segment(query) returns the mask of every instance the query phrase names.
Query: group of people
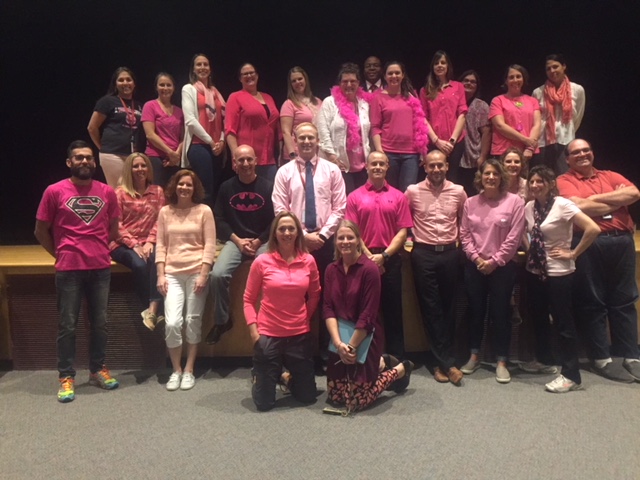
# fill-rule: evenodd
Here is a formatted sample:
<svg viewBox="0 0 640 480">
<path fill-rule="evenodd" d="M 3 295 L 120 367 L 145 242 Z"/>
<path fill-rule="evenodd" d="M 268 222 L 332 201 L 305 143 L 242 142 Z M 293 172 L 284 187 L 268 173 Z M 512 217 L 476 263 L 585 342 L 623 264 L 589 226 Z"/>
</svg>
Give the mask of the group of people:
<svg viewBox="0 0 640 480">
<path fill-rule="evenodd" d="M 588 326 L 589 354 L 598 373 L 618 381 L 640 381 L 635 304 L 633 223 L 626 207 L 640 198 L 639 190 L 623 176 L 594 168 L 591 145 L 574 137 L 584 109 L 584 91 L 566 78 L 564 59 L 555 54 L 547 58 L 548 83 L 539 89 L 540 102 L 521 93 L 527 72 L 517 64 L 509 67 L 505 80 L 508 93 L 493 100 L 490 108 L 477 98 L 479 75 L 469 70 L 455 83 L 449 55 L 442 51 L 435 53 L 425 85 L 416 95 L 401 62 L 389 62 L 383 70 L 376 56 L 365 60 L 364 85 L 357 65 L 344 63 L 329 97 L 322 101 L 312 95 L 307 74 L 298 66 L 289 71 L 289 98 L 279 113 L 271 97 L 257 89 L 258 74 L 250 63 L 238 71 L 243 88 L 225 101 L 212 84 L 209 58 L 198 53 L 191 62 L 191 83 L 183 88 L 182 110 L 171 104 L 174 80 L 166 73 L 157 76 L 158 99 L 140 107 L 132 98 L 135 82 L 131 71 L 123 67 L 114 73 L 112 93 L 98 102 L 88 127 L 108 183 L 117 190 L 91 180 L 97 164 L 91 146 L 81 141 L 72 142 L 66 155 L 71 177 L 47 188 L 37 214 L 36 238 L 55 257 L 60 321 L 58 340 L 59 401 L 74 400 L 75 326 L 82 294 L 88 297 L 92 333 L 91 382 L 109 390 L 119 385 L 104 364 L 110 257 L 132 268 L 144 325 L 152 331 L 162 320 L 173 371 L 165 388 L 188 390 L 196 384 L 193 372 L 207 291 L 213 291 L 215 322 L 205 341 L 213 345 L 232 325 L 229 310 L 230 277 L 243 260 L 253 259 L 244 296 L 244 313 L 253 345 L 253 400 L 260 411 L 274 407 L 276 384 L 281 383 L 303 404 L 316 401 L 311 318 L 321 304 L 320 348 L 329 348 L 327 367 L 328 400 L 354 412 L 368 406 L 387 388 L 401 393 L 408 386 L 413 364 L 405 359 L 402 304 L 401 251 L 412 234 L 411 264 L 422 318 L 435 359 L 434 380 L 458 384 L 481 366 L 479 355 L 487 309 L 493 332 L 497 382 L 508 384 L 511 304 L 516 275 L 515 256 L 519 248 L 528 251 L 526 286 L 536 333 L 536 361 L 522 365 L 528 372 L 557 373 L 550 347 L 550 314 L 561 335 L 561 374 L 545 388 L 561 393 L 581 387 L 575 317 L 567 298 L 575 297 L 580 319 Z M 462 247 L 464 279 L 469 303 L 470 353 L 468 361 L 458 369 L 453 354 L 456 290 Z M 236 176 L 218 185 L 227 145 Z M 606 324 L 608 318 L 615 353 L 624 356 L 623 370 L 610 360 Z M 186 366 L 181 366 L 183 326 L 188 344 Z M 147 136 L 146 153 L 141 153 L 139 121 Z M 280 131 L 285 161 L 278 169 Z M 557 178 L 564 157 L 570 170 Z M 225 243 L 216 260 L 216 239 Z"/>
</svg>

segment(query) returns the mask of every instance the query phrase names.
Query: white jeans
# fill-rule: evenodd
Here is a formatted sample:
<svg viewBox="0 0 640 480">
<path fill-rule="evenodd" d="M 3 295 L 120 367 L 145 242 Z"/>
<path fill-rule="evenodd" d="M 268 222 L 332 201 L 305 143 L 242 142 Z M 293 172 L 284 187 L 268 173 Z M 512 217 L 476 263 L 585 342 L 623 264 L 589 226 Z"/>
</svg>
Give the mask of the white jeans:
<svg viewBox="0 0 640 480">
<path fill-rule="evenodd" d="M 127 157 L 114 154 L 104 153 L 99 153 L 100 166 L 103 171 L 107 184 L 115 189 L 119 185 L 122 175 L 124 161 Z"/>
<path fill-rule="evenodd" d="M 201 340 L 201 334 L 202 316 L 206 301 L 208 289 L 199 294 L 194 294 L 194 285 L 199 274 L 180 274 L 174 275 L 166 274 L 168 286 L 164 304 L 165 316 L 165 338 L 168 349 L 182 346 L 182 327 L 186 320 L 186 341 L 190 344 L 198 344 Z M 183 315 L 186 299 L 186 316 Z"/>
</svg>

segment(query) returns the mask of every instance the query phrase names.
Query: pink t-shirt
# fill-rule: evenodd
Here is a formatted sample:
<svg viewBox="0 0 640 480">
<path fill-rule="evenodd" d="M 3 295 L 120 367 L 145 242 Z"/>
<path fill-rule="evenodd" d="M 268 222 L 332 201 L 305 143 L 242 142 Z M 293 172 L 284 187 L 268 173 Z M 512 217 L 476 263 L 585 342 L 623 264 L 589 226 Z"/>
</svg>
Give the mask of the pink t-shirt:
<svg viewBox="0 0 640 480">
<path fill-rule="evenodd" d="M 527 95 L 522 95 L 513 99 L 509 98 L 505 95 L 500 95 L 493 99 L 490 106 L 489 117 L 490 120 L 496 116 L 502 115 L 506 124 L 516 130 L 520 133 L 528 137 L 534 124 L 534 112 L 540 110 L 540 105 L 536 99 Z M 505 137 L 498 132 L 496 128 L 492 128 L 492 134 L 491 155 L 502 155 L 509 147 L 514 146 L 524 152 L 525 146 L 522 142 L 516 142 Z M 535 153 L 540 152 L 537 147 Z"/>
<path fill-rule="evenodd" d="M 361 231 L 363 241 L 368 248 L 387 248 L 395 236 L 401 228 L 411 228 L 413 224 L 406 198 L 401 192 L 386 183 L 381 189 L 376 190 L 371 182 L 367 181 L 365 185 L 352 192 L 347 199 L 347 207 L 345 215 L 345 219 L 352 221 L 358 225 Z"/>
<path fill-rule="evenodd" d="M 434 100 L 429 99 L 424 87 L 420 91 L 419 95 L 425 115 L 433 130 L 439 138 L 448 141 L 452 136 L 459 115 L 468 113 L 464 88 L 460 82 L 454 81 L 450 81 L 447 87 L 442 90 Z M 465 137 L 465 129 L 463 129 L 457 141 Z"/>
<path fill-rule="evenodd" d="M 371 135 L 381 135 L 382 150 L 391 153 L 412 154 L 419 153 L 415 146 L 415 141 L 413 125 L 413 110 L 401 95 L 391 95 L 381 92 L 375 94 L 370 103 L 370 111 Z"/>
<path fill-rule="evenodd" d="M 114 190 L 109 186 L 94 180 L 88 185 L 75 185 L 69 178 L 48 186 L 45 191 L 37 211 L 36 220 L 50 223 L 56 256 L 55 267 L 57 271 L 108 269 L 111 264 L 108 245 L 111 222 L 119 217 L 120 213 Z"/>
<path fill-rule="evenodd" d="M 479 257 L 485 260 L 490 260 L 498 266 L 503 266 L 513 258 L 521 241 L 525 226 L 524 211 L 524 201 L 517 195 L 507 192 L 497 199 L 489 199 L 483 194 L 476 195 L 467 199 L 464 205 L 463 214 L 460 229 L 460 240 L 467 258 L 473 262 Z"/>
<path fill-rule="evenodd" d="M 278 251 L 259 255 L 251 265 L 244 294 L 244 313 L 247 325 L 257 323 L 259 334 L 277 337 L 289 337 L 310 332 L 310 319 L 317 307 L 320 295 L 319 275 L 315 260 L 309 253 L 301 253 L 288 265 Z M 259 311 L 257 307 L 260 296 Z"/>
<path fill-rule="evenodd" d="M 165 114 L 157 99 L 146 102 L 143 108 L 141 122 L 154 122 L 156 133 L 165 144 L 171 149 L 175 151 L 182 140 L 182 131 L 184 120 L 182 109 L 174 105 L 172 115 Z M 149 156 L 159 157 L 163 158 L 167 155 L 155 147 L 147 140 L 145 154 Z"/>
<path fill-rule="evenodd" d="M 321 107 L 322 103 L 320 99 L 317 99 L 317 104 L 302 105 L 298 107 L 288 98 L 283 104 L 280 111 L 280 117 L 293 117 L 293 123 L 292 134 L 298 125 L 305 122 L 315 123 L 315 118 Z"/>
</svg>

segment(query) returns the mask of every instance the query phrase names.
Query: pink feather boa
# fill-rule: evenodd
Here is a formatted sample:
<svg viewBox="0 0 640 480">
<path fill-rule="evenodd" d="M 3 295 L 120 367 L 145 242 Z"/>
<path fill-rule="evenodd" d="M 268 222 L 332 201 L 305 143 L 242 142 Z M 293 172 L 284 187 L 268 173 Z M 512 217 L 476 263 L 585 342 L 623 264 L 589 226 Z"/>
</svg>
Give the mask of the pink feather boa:
<svg viewBox="0 0 640 480">
<path fill-rule="evenodd" d="M 353 105 L 344 94 L 339 86 L 335 86 L 330 90 L 340 114 L 347 126 L 346 148 L 350 151 L 357 152 L 362 152 L 362 139 L 360 122 L 358 113 L 354 110 Z M 368 104 L 374 96 L 366 92 L 360 87 L 356 93 L 356 99 L 367 101 Z"/>
<path fill-rule="evenodd" d="M 410 94 L 409 96 L 405 101 L 413 109 L 413 123 L 414 143 L 414 147 L 419 154 L 426 154 L 428 139 L 428 130 L 425 119 L 425 115 L 420 102 L 417 98 Z"/>
</svg>

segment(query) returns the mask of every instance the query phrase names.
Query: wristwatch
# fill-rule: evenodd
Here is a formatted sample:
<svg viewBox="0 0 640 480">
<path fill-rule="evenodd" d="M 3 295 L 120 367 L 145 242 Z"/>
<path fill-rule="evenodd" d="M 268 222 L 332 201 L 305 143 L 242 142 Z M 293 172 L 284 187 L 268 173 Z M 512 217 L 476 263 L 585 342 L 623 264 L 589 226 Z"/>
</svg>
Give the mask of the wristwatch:
<svg viewBox="0 0 640 480">
<path fill-rule="evenodd" d="M 383 258 L 385 263 L 389 260 L 390 256 L 386 251 L 383 251 L 381 254 Z"/>
</svg>

